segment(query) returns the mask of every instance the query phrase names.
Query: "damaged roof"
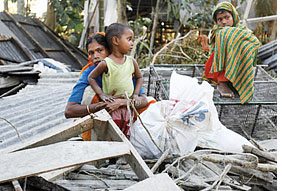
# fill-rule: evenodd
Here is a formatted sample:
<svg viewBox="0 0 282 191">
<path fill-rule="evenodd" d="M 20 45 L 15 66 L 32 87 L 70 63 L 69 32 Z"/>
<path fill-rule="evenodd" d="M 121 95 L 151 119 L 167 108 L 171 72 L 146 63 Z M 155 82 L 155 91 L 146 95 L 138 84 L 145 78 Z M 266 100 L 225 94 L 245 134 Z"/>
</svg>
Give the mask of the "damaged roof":
<svg viewBox="0 0 282 191">
<path fill-rule="evenodd" d="M 37 85 L 28 85 L 15 95 L 0 98 L 0 127 L 1 125 L 0 134 L 0 151 L 18 144 L 38 135 L 65 125 L 73 122 L 73 119 L 66 119 L 64 115 L 64 111 L 68 98 L 77 79 L 79 73 L 75 72 L 69 73 L 40 74 L 40 78 Z"/>
<path fill-rule="evenodd" d="M 5 12 L 0 12 L 0 64 L 4 65 L 7 64 L 12 64 L 35 60 L 41 58 L 52 58 L 63 63 L 64 63 L 74 69 L 80 70 L 83 66 L 87 64 L 88 62 L 87 54 L 72 45 L 60 37 L 46 26 L 46 25 L 35 18 L 25 17 L 20 15 L 12 14 Z"/>
</svg>

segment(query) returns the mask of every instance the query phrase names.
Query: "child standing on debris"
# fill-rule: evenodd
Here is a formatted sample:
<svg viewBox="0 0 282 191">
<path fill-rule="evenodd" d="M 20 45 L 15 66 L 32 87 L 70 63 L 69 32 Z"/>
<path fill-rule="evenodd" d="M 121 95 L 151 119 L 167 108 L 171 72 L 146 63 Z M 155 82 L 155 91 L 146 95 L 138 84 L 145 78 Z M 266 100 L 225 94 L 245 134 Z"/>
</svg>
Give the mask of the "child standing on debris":
<svg viewBox="0 0 282 191">
<path fill-rule="evenodd" d="M 110 55 L 102 61 L 99 64 L 89 75 L 88 78 L 89 83 L 100 99 L 105 102 L 112 102 L 118 96 L 124 96 L 126 92 L 133 101 L 135 106 L 139 106 L 141 104 L 138 100 L 138 94 L 140 90 L 142 85 L 143 79 L 141 72 L 136 61 L 132 58 L 126 55 L 132 50 L 133 46 L 133 31 L 129 27 L 129 26 L 117 23 L 113 23 L 107 28 L 106 33 L 106 37 L 107 41 L 110 51 Z M 112 118 L 126 136 L 129 137 L 129 126 L 130 116 L 128 112 L 126 107 L 120 107 L 120 109 L 116 111 L 111 113 Z M 96 80 L 102 73 L 102 90 L 97 84 Z M 133 74 L 136 79 L 135 89 L 133 83 L 132 78 Z M 112 96 L 112 92 L 115 92 L 114 96 Z"/>
<path fill-rule="evenodd" d="M 113 101 L 114 97 L 110 95 L 113 91 L 116 91 L 115 96 L 124 95 L 126 91 L 130 97 L 135 101 L 141 88 L 143 80 L 141 72 L 136 61 L 132 58 L 126 55 L 132 50 L 133 46 L 133 31 L 126 25 L 118 23 L 113 23 L 107 28 L 106 33 L 107 42 L 110 49 L 110 55 L 106 58 L 89 74 L 88 79 L 89 83 L 101 100 L 105 102 L 109 102 Z M 102 73 L 102 82 L 103 86 L 101 90 L 96 81 L 96 80 Z M 135 89 L 132 80 L 132 76 L 134 75 L 136 79 Z"/>
</svg>

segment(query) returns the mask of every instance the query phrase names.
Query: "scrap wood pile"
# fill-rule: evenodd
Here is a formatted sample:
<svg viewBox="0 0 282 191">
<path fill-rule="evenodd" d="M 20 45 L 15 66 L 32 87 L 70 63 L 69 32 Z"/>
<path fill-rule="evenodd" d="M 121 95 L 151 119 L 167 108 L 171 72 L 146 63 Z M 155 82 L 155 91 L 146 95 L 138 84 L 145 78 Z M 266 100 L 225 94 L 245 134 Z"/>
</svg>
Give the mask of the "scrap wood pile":
<svg viewBox="0 0 282 191">
<path fill-rule="evenodd" d="M 176 184 L 186 190 L 218 190 L 216 189 L 225 190 L 277 190 L 277 159 L 275 154 L 245 145 L 243 147 L 245 153 L 229 153 L 213 150 L 198 150 L 185 156 L 181 156 L 175 160 L 171 164 L 167 163 L 163 172 L 169 173 L 174 180 Z M 158 160 L 161 160 L 166 157 L 162 157 Z"/>
<path fill-rule="evenodd" d="M 96 168 L 93 164 L 88 164 L 84 165 L 80 168 L 74 171 L 69 173 L 63 177 L 56 180 L 53 182 L 56 184 L 73 191 L 86 190 L 122 190 L 127 188 L 137 183 L 140 181 L 136 175 L 128 165 L 107 164 L 108 161 L 105 161 L 104 164 L 109 166 L 104 166 L 100 168 Z"/>
<path fill-rule="evenodd" d="M 277 160 L 276 155 L 268 151 L 262 151 L 253 147 L 248 146 L 244 146 L 244 153 L 230 153 L 213 150 L 209 150 L 205 149 L 196 151 L 185 156 L 177 157 L 169 156 L 167 151 L 157 160 L 145 160 L 148 165 L 155 174 L 162 173 L 168 173 L 175 183 L 184 190 L 255 190 L 277 190 Z M 54 181 L 57 184 L 71 190 L 120 190 L 125 189 L 139 182 L 138 178 L 129 166 L 124 164 L 109 164 L 107 160 L 103 162 L 104 167 L 97 168 L 92 164 L 85 165 L 75 171 L 68 174 Z"/>
<path fill-rule="evenodd" d="M 155 54 L 151 64 L 201 64 L 205 64 L 208 58 L 208 52 L 206 49 L 206 45 L 204 45 L 205 40 L 204 40 L 200 37 L 204 35 L 199 35 L 199 31 L 197 30 L 192 30 L 182 37 L 178 36 L 177 37 L 166 44 Z"/>
</svg>

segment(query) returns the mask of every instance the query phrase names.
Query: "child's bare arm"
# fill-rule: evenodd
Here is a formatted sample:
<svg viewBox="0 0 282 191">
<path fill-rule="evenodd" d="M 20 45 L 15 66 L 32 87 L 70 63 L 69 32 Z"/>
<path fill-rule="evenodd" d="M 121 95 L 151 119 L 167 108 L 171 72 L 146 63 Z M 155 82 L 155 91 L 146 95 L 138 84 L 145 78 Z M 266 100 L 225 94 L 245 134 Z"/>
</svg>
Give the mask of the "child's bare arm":
<svg viewBox="0 0 282 191">
<path fill-rule="evenodd" d="M 132 96 L 133 99 L 135 99 L 138 95 L 142 86 L 143 81 L 143 77 L 140 69 L 139 68 L 138 63 L 134 60 L 133 61 L 134 66 L 135 70 L 134 76 L 135 74 L 136 82 L 134 92 Z"/>
<path fill-rule="evenodd" d="M 88 81 L 92 88 L 102 101 L 111 101 L 113 100 L 112 96 L 109 96 L 103 93 L 102 89 L 99 86 L 96 81 L 96 77 L 97 79 L 103 72 L 107 72 L 107 66 L 105 61 L 101 61 L 98 66 L 90 73 L 88 77 Z"/>
</svg>

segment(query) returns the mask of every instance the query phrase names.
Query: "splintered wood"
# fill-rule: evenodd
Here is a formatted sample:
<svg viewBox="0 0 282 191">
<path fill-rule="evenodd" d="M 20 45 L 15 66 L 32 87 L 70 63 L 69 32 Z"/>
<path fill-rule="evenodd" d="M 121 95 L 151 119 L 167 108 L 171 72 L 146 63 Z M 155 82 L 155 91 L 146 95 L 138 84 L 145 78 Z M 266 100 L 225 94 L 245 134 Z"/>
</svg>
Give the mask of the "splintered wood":
<svg viewBox="0 0 282 191">
<path fill-rule="evenodd" d="M 245 153 L 229 153 L 211 150 L 199 150 L 189 154 L 189 155 L 177 158 L 172 164 L 167 164 L 165 170 L 162 171 L 170 174 L 178 186 L 182 187 L 185 190 L 219 190 L 229 189 L 244 190 L 250 190 L 254 187 L 259 187 L 263 190 L 277 190 L 277 160 L 276 156 L 269 152 L 265 151 L 261 151 L 255 148 L 244 145 L 243 148 Z"/>
</svg>

